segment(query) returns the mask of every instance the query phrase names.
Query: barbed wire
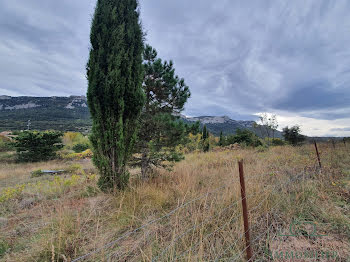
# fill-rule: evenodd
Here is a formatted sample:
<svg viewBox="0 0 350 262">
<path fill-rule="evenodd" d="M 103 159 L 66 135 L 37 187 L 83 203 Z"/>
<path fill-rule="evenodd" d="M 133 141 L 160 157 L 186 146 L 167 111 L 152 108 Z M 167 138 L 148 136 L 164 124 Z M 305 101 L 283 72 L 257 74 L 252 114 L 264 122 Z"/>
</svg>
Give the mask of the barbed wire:
<svg viewBox="0 0 350 262">
<path fill-rule="evenodd" d="M 233 181 L 237 182 L 237 180 L 233 180 L 230 184 L 226 185 L 224 185 L 199 196 L 191 200 L 172 210 L 166 214 L 161 217 L 154 219 L 147 223 L 131 231 L 127 232 L 115 240 L 104 245 L 103 246 L 75 259 L 71 261 L 74 262 L 80 261 L 94 254 L 98 253 L 107 248 L 109 248 L 113 246 L 120 241 L 125 238 L 145 228 L 174 214 L 179 210 L 186 207 L 187 206 L 210 195 L 210 194 L 214 194 L 223 189 L 231 185 Z M 263 177 L 270 174 L 272 172 L 276 173 L 276 171 L 271 171 L 264 174 L 258 174 L 251 177 L 248 177 L 248 182 L 249 184 L 249 180 L 259 177 Z M 236 201 L 242 200 L 242 198 L 238 200 Z M 231 205 L 231 206 L 235 205 L 235 203 Z"/>
<path fill-rule="evenodd" d="M 213 261 L 217 262 L 222 256 L 226 254 L 226 253 L 229 249 L 237 244 L 239 240 L 241 240 L 244 235 L 248 232 L 248 230 L 244 232 L 243 232 L 235 242 L 224 250 L 220 257 L 215 258 L 215 260 Z M 274 208 L 270 208 L 270 211 L 277 207 L 283 200 L 282 198 L 281 200 L 276 203 L 273 207 Z M 282 184 L 284 185 L 288 185 L 292 183 L 293 181 L 291 180 L 286 183 Z M 270 195 L 269 196 L 265 198 L 265 200 L 260 202 L 260 207 L 262 204 Z M 254 206 L 256 207 L 249 211 L 251 212 L 257 209 L 257 206 Z M 254 228 L 256 225 L 253 226 L 253 227 Z M 274 186 L 276 187 L 279 185 Z M 250 230 L 253 228 L 248 229 Z"/>
<path fill-rule="evenodd" d="M 264 231 L 260 234 L 255 239 L 254 238 L 246 248 L 245 246 L 245 249 L 239 253 L 239 254 L 232 258 L 232 259 L 234 259 L 229 261 L 233 262 L 240 258 L 246 251 L 250 246 L 251 248 L 252 243 L 253 243 L 257 240 L 262 238 L 268 231 L 270 231 L 273 225 L 272 223 L 267 229 L 267 230 Z M 249 262 L 251 259 L 253 258 L 249 259 Z"/>
<path fill-rule="evenodd" d="M 200 224 L 196 224 L 192 227 L 187 230 L 176 238 L 172 243 L 165 248 L 162 253 L 152 260 L 152 262 L 157 261 L 157 259 L 165 254 L 165 252 L 179 240 L 193 230 L 197 229 L 196 228 L 205 224 L 209 221 L 218 216 L 217 214 L 206 219 L 202 222 Z M 239 203 L 242 199 L 243 198 L 240 198 L 232 204 L 225 208 L 220 211 L 219 215 L 228 210 Z"/>
<path fill-rule="evenodd" d="M 198 225 L 195 225 L 175 239 L 161 254 L 154 259 L 153 258 L 152 262 L 155 261 L 167 251 L 173 244 L 190 232 L 198 227 Z M 259 208 L 270 196 L 269 194 L 268 196 L 252 209 L 252 210 L 249 211 L 252 212 Z M 244 199 L 244 198 L 241 198 L 234 203 L 228 207 L 221 211 L 221 213 L 222 213 L 228 209 L 233 207 L 235 205 L 240 201 Z M 208 220 L 213 218 L 217 216 L 213 216 L 211 217 L 210 217 L 200 224 L 201 225 L 205 224 Z M 220 227 L 219 229 L 206 236 L 206 238 L 208 237 L 223 227 Z M 257 193 L 253 194 L 255 195 L 258 194 L 265 190 L 264 188 Z M 285 185 L 290 183 L 293 181 L 288 181 L 290 182 L 283 184 Z M 252 194 L 250 194 L 247 196 L 245 198 L 249 197 L 248 196 L 251 197 Z M 275 185 L 274 188 L 275 188 L 281 185 Z M 182 254 L 181 253 L 180 258 L 184 255 Z M 185 251 L 185 253 L 186 253 L 191 250 L 187 250 L 189 251 Z M 199 244 L 198 242 L 197 246 Z"/>
<path fill-rule="evenodd" d="M 220 230 L 222 229 L 228 224 L 233 222 L 241 216 L 240 212 L 239 214 L 229 221 L 227 222 L 222 226 L 218 228 L 218 229 L 211 233 L 205 236 L 203 240 L 201 241 L 204 241 L 212 235 L 216 233 Z M 259 208 L 268 197 L 271 197 L 268 195 L 267 197 L 252 209 L 248 212 L 250 213 L 254 211 Z M 185 253 L 189 252 L 195 248 L 201 243 L 199 241 L 196 245 L 185 251 L 178 257 L 181 258 L 183 257 Z M 260 191 L 259 192 L 254 194 L 254 196 L 264 191 L 264 189 Z M 248 196 L 251 197 L 251 195 Z M 242 199 L 243 198 L 239 199 L 242 200 Z M 246 198 L 248 197 L 247 195 Z"/>
<path fill-rule="evenodd" d="M 175 213 L 179 210 L 193 203 L 206 197 L 211 194 L 213 194 L 223 189 L 229 185 L 225 185 L 220 187 L 219 187 L 214 190 L 208 192 L 199 196 L 172 210 L 163 216 L 152 220 L 149 222 L 135 229 L 124 234 L 115 240 L 106 244 L 103 246 L 97 249 L 77 258 L 71 261 L 74 262 L 80 261 L 88 257 L 114 245 L 120 241 L 121 240 L 137 232 L 150 225 L 162 220 L 163 219 L 170 216 Z"/>
<path fill-rule="evenodd" d="M 191 214 L 192 213 L 188 213 L 184 216 L 182 216 L 182 219 L 189 217 Z M 149 233 L 144 241 L 146 241 L 150 238 L 152 234 L 150 233 Z M 171 221 L 169 221 L 165 224 L 163 224 L 163 227 L 171 223 Z M 108 257 L 112 257 L 116 255 L 115 252 L 114 254 L 112 254 Z M 129 254 L 131 254 L 129 253 L 133 251 L 129 251 L 126 255 L 125 253 L 124 256 Z"/>
<path fill-rule="evenodd" d="M 271 174 L 271 172 L 263 174 L 257 174 L 251 177 L 249 177 L 249 180 L 259 177 L 263 177 L 267 175 Z M 187 233 L 191 232 L 193 230 L 197 228 L 193 226 L 194 227 L 189 228 L 188 232 L 185 233 Z M 150 234 L 149 233 L 145 241 L 147 241 L 147 239 L 152 235 Z M 109 258 L 115 256 L 115 254 L 111 254 L 109 257 Z M 220 214 L 227 209 L 226 207 L 224 210 L 222 210 Z M 242 200 L 242 198 L 241 198 L 237 200 L 237 202 Z M 191 214 L 187 214 L 185 217 L 185 218 L 189 216 Z M 264 189 L 259 192 L 260 193 L 262 192 L 266 189 Z M 232 206 L 236 205 L 235 204 L 235 203 L 231 205 Z M 250 198 L 253 195 L 249 195 Z M 181 237 L 183 237 L 187 234 L 185 234 Z M 129 253 L 133 251 L 131 251 L 127 254 L 131 254 Z M 258 193 L 253 194 L 255 195 Z M 249 184 L 248 182 L 247 186 Z M 202 224 L 204 224 L 203 221 Z M 238 217 L 240 216 L 239 214 Z M 170 223 L 169 221 L 168 224 Z"/>
</svg>

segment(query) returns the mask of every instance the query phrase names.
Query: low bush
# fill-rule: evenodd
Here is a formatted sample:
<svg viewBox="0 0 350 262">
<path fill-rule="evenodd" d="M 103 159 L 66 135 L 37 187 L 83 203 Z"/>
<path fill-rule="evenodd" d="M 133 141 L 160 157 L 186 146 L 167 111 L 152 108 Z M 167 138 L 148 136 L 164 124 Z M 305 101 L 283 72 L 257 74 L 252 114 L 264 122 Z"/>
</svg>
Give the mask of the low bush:
<svg viewBox="0 0 350 262">
<path fill-rule="evenodd" d="M 277 138 L 275 138 L 271 140 L 272 145 L 275 146 L 281 146 L 286 145 L 286 142 L 281 139 Z"/>
<path fill-rule="evenodd" d="M 88 149 L 83 152 L 79 153 L 77 153 L 66 151 L 60 152 L 59 155 L 60 158 L 66 160 L 75 160 L 88 159 L 92 158 L 93 154 L 91 150 L 89 149 Z"/>
<path fill-rule="evenodd" d="M 79 144 L 75 144 L 72 148 L 75 153 L 80 153 L 85 151 L 89 149 L 90 147 L 89 143 L 77 143 Z"/>
<path fill-rule="evenodd" d="M 231 135 L 227 137 L 226 137 L 224 146 L 230 145 L 233 144 L 237 144 L 235 143 L 245 146 L 251 146 L 255 147 L 262 146 L 262 143 L 258 137 L 252 132 L 248 130 L 243 130 L 237 129 L 236 133 L 235 135 Z"/>
<path fill-rule="evenodd" d="M 0 152 L 6 152 L 14 150 L 13 142 L 8 138 L 4 136 L 1 136 L 0 134 Z"/>
</svg>

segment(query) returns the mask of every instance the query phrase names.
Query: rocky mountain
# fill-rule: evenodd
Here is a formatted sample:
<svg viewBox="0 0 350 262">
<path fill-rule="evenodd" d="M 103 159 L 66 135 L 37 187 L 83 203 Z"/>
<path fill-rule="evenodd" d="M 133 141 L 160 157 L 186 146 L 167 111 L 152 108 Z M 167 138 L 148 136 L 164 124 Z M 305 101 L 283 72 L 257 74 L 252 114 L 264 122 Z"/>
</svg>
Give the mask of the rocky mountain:
<svg viewBox="0 0 350 262">
<path fill-rule="evenodd" d="M 86 97 L 82 96 L 58 97 L 20 97 L 0 96 L 0 131 L 9 130 L 21 130 L 27 128 L 28 120 L 30 120 L 31 128 L 39 130 L 53 129 L 58 130 L 87 131 L 91 125 L 91 123 Z"/>
<path fill-rule="evenodd" d="M 87 132 L 91 126 L 91 121 L 87 104 L 87 99 L 83 96 L 57 97 L 20 97 L 0 96 L 0 131 L 13 130 L 20 130 L 27 129 L 29 119 L 30 121 L 30 129 L 43 130 L 51 129 L 65 131 L 78 131 Z M 260 128 L 255 127 L 255 121 L 239 121 L 233 120 L 226 116 L 211 116 L 189 117 L 181 115 L 181 119 L 187 123 L 193 123 L 199 120 L 202 126 L 205 124 L 210 132 L 215 135 L 219 135 L 221 131 L 225 134 L 233 134 L 238 129 L 248 129 L 256 133 L 257 135 L 262 136 Z M 277 131 L 275 137 L 281 137 L 281 133 Z"/>
<path fill-rule="evenodd" d="M 213 134 L 218 136 L 221 131 L 226 135 L 235 133 L 237 129 L 247 129 L 252 131 L 259 136 L 263 137 L 264 135 L 262 130 L 260 126 L 257 126 L 255 121 L 250 121 L 234 120 L 226 116 L 209 116 L 191 117 L 187 117 L 182 115 L 181 117 L 184 121 L 188 123 L 192 123 L 198 121 L 200 122 L 202 126 L 206 125 L 209 131 Z M 275 135 L 276 138 L 282 138 L 282 133 L 276 130 Z"/>
</svg>

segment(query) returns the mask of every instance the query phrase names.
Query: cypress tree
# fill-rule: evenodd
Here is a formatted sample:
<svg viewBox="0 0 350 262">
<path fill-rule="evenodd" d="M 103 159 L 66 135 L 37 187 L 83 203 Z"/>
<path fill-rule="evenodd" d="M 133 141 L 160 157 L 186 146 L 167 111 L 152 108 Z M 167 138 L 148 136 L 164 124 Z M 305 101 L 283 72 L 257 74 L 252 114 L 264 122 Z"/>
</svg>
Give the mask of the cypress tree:
<svg viewBox="0 0 350 262">
<path fill-rule="evenodd" d="M 207 130 L 206 125 L 204 125 L 202 133 L 202 140 L 204 141 L 208 138 L 208 134 Z"/>
<path fill-rule="evenodd" d="M 224 146 L 224 138 L 222 130 L 220 133 L 219 142 L 219 146 Z"/>
<path fill-rule="evenodd" d="M 208 152 L 210 148 L 209 137 L 209 132 L 206 127 L 206 125 L 204 125 L 202 133 L 202 138 L 203 150 L 204 152 Z"/>
<path fill-rule="evenodd" d="M 88 89 L 87 93 L 88 103 L 93 122 L 92 133 L 90 138 L 93 148 L 94 156 L 93 160 L 100 173 L 99 185 L 103 190 L 114 187 L 121 189 L 127 185 L 129 176 L 126 168 L 126 164 L 131 154 L 136 137 L 138 119 L 144 103 L 144 95 L 142 89 L 143 70 L 142 69 L 143 35 L 139 20 L 138 5 L 137 0 L 98 0 L 92 24 L 90 37 L 91 47 L 89 60 L 87 67 Z"/>
</svg>

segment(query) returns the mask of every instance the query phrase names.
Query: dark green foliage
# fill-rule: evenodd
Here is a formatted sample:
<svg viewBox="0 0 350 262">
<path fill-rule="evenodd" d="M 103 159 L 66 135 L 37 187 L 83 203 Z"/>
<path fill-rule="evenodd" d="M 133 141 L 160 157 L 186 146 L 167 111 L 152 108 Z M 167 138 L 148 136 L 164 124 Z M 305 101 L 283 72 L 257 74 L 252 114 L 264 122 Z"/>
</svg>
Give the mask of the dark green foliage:
<svg viewBox="0 0 350 262">
<path fill-rule="evenodd" d="M 62 133 L 58 132 L 48 131 L 44 132 L 32 131 L 24 131 L 19 134 L 15 139 L 14 145 L 16 149 L 17 155 L 17 160 L 20 162 L 32 162 L 45 161 L 50 160 L 56 158 L 56 152 L 62 148 L 63 148 L 62 139 Z"/>
<path fill-rule="evenodd" d="M 343 142 L 347 143 L 350 142 L 350 137 L 344 137 L 343 140 Z"/>
<path fill-rule="evenodd" d="M 8 138 L 4 136 L 0 136 L 0 152 L 6 152 L 10 151 L 14 149 L 14 146 L 11 140 Z"/>
<path fill-rule="evenodd" d="M 290 128 L 288 126 L 283 129 L 283 135 L 285 140 L 292 145 L 295 145 L 293 146 L 300 144 L 304 141 L 305 141 L 306 137 L 300 133 L 300 127 L 298 126 L 294 126 Z"/>
<path fill-rule="evenodd" d="M 282 146 L 286 144 L 283 140 L 278 138 L 275 138 L 271 140 L 273 146 Z"/>
<path fill-rule="evenodd" d="M 200 121 L 196 121 L 194 124 L 189 124 L 187 123 L 185 124 L 186 128 L 186 133 L 189 134 L 196 135 L 200 133 L 201 131 Z"/>
<path fill-rule="evenodd" d="M 90 57 L 87 65 L 88 89 L 87 96 L 89 108 L 93 122 L 92 132 L 90 139 L 94 154 L 93 160 L 100 172 L 99 187 L 104 190 L 115 187 L 121 189 L 125 187 L 129 180 L 129 174 L 126 169 L 126 165 L 130 157 L 135 142 L 139 116 L 144 104 L 144 96 L 142 89 L 143 72 L 142 67 L 143 35 L 139 21 L 138 4 L 136 0 L 98 0 L 92 24 L 90 37 L 91 45 Z"/>
<path fill-rule="evenodd" d="M 248 130 L 244 129 L 246 130 L 237 129 L 236 133 L 235 135 L 231 135 L 226 138 L 226 145 L 234 144 L 236 143 L 248 146 L 251 146 L 256 147 L 262 145 L 262 143 L 258 137 L 252 132 Z"/>
<path fill-rule="evenodd" d="M 31 177 L 34 178 L 39 177 L 44 175 L 43 171 L 40 169 L 36 170 L 31 172 Z"/>
<path fill-rule="evenodd" d="M 84 151 L 85 151 L 90 148 L 90 145 L 86 143 L 77 143 L 79 144 L 75 144 L 72 149 L 73 149 L 75 153 L 80 153 Z"/>
<path fill-rule="evenodd" d="M 2 258 L 9 249 L 10 248 L 8 243 L 4 240 L 0 239 L 0 258 Z"/>
<path fill-rule="evenodd" d="M 134 160 L 133 165 L 140 165 L 143 178 L 146 178 L 150 173 L 152 167 L 157 166 L 164 166 L 165 161 L 171 162 L 182 159 L 182 156 L 176 153 L 175 147 L 184 142 L 186 131 L 186 125 L 176 117 L 184 108 L 184 106 L 190 96 L 190 91 L 184 80 L 179 78 L 175 73 L 172 61 L 168 62 L 157 58 L 157 51 L 147 44 L 144 53 L 144 80 L 143 87 L 146 98 L 146 102 L 141 115 L 139 138 L 137 145 L 137 152 L 141 152 L 141 158 Z"/>
<path fill-rule="evenodd" d="M 226 142 L 225 139 L 225 138 L 222 131 L 221 130 L 218 144 L 220 146 L 224 146 Z"/>
<path fill-rule="evenodd" d="M 91 127 L 91 121 L 89 111 L 86 105 L 86 98 L 82 97 L 13 97 L 6 100 L 0 100 L 4 108 L 13 108 L 20 105 L 35 104 L 37 107 L 22 109 L 5 110 L 5 109 L 0 110 L 0 132 L 10 130 L 26 130 L 28 121 L 31 120 L 31 129 L 42 131 L 48 130 L 73 131 L 87 132 Z M 68 104 L 72 107 L 67 108 Z"/>
<path fill-rule="evenodd" d="M 202 132 L 202 140 L 206 140 L 209 136 L 209 134 L 207 130 L 206 125 L 204 125 Z"/>
<path fill-rule="evenodd" d="M 209 135 L 209 130 L 208 132 L 207 128 L 205 124 L 202 131 L 202 144 L 203 150 L 204 152 L 208 152 L 210 150 Z"/>
</svg>

